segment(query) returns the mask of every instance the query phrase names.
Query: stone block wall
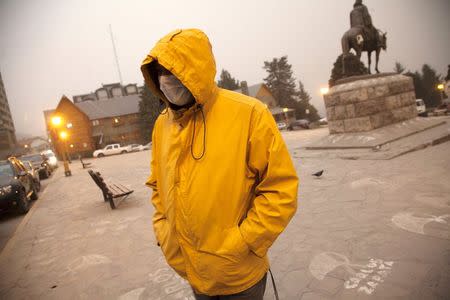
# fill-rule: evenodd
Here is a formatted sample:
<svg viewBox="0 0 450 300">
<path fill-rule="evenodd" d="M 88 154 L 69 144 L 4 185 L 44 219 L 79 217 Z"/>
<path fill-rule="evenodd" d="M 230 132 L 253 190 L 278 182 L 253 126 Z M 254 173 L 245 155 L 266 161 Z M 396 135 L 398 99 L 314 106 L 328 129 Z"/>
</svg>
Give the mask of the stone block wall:
<svg viewBox="0 0 450 300">
<path fill-rule="evenodd" d="M 325 104 L 330 133 L 363 132 L 368 131 L 395 123 L 414 118 L 417 116 L 416 99 L 414 87 L 412 78 L 402 75 L 395 74 L 386 76 L 357 80 L 352 82 L 340 84 L 331 88 L 328 94 L 324 95 Z"/>
</svg>

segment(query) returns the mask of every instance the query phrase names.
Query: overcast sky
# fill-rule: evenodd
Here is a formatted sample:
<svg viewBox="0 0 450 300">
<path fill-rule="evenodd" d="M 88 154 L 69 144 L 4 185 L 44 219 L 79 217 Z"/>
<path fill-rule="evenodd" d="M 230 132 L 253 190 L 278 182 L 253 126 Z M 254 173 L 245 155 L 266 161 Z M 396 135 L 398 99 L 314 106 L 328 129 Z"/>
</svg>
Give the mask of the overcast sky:
<svg viewBox="0 0 450 300">
<path fill-rule="evenodd" d="M 38 135 L 46 132 L 42 110 L 54 108 L 63 94 L 70 96 L 94 91 L 104 83 L 118 82 L 119 78 L 114 59 L 108 24 L 112 24 L 124 83 L 144 83 L 139 68 L 142 60 L 159 38 L 175 28 L 201 28 L 210 38 L 217 63 L 218 75 L 223 67 L 239 80 L 246 80 L 249 85 L 261 82 L 266 75 L 262 67 L 265 60 L 288 55 L 296 78 L 302 80 L 320 112 L 324 111 L 319 89 L 327 84 L 333 63 L 341 51 L 340 40 L 342 35 L 349 27 L 349 16 L 354 0 L 274 1 L 256 1 L 232 0 L 222 1 L 192 0 L 188 1 L 166 0 L 127 1 L 111 0 L 0 0 L 0 67 L 17 132 Z M 377 28 L 388 32 L 388 50 L 381 54 L 380 71 L 391 71 L 398 60 L 410 70 L 420 69 L 423 63 L 428 63 L 441 74 L 446 74 L 450 51 L 450 0 L 365 0 Z"/>
</svg>

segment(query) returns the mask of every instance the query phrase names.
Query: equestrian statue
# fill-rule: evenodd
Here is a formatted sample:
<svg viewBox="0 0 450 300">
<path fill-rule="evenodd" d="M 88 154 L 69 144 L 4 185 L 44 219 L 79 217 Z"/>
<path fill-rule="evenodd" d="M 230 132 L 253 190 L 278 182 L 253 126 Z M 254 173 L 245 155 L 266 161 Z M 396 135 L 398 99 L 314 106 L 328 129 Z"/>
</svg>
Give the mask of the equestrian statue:
<svg viewBox="0 0 450 300">
<path fill-rule="evenodd" d="M 353 9 L 350 14 L 350 23 L 351 27 L 343 36 L 341 42 L 342 42 L 343 60 L 343 73 L 346 74 L 345 67 L 345 60 L 349 55 L 351 49 L 355 49 L 356 55 L 360 60 L 362 52 L 366 51 L 368 55 L 368 65 L 369 75 L 371 72 L 371 55 L 374 50 L 376 53 L 376 65 L 375 69 L 377 73 L 380 73 L 378 69 L 379 56 L 381 49 L 386 50 L 387 48 L 387 33 L 384 33 L 374 27 L 372 22 L 372 18 L 366 6 L 362 2 L 362 0 L 356 0 Z"/>
</svg>

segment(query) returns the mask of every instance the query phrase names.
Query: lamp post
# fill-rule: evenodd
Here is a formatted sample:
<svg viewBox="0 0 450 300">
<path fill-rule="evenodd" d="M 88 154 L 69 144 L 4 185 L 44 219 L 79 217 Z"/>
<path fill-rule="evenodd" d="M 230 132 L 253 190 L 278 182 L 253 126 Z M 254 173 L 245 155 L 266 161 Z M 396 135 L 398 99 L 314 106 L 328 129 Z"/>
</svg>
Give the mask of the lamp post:
<svg viewBox="0 0 450 300">
<path fill-rule="evenodd" d="M 66 177 L 71 176 L 71 171 L 67 160 L 66 145 L 66 141 L 68 137 L 68 135 L 66 131 L 62 131 L 58 132 L 58 128 L 62 125 L 62 118 L 58 116 L 56 116 L 51 119 L 52 126 L 53 140 L 57 143 L 58 141 L 62 141 L 63 145 L 59 147 L 58 147 L 56 143 L 56 147 L 60 149 L 60 153 L 63 159 L 64 171 L 64 173 Z"/>
<path fill-rule="evenodd" d="M 289 110 L 286 106 L 284 109 L 283 107 L 284 118 L 285 116 L 286 125 L 288 125 L 288 112 Z"/>
<path fill-rule="evenodd" d="M 441 83 L 437 85 L 437 88 L 439 91 L 441 102 L 442 104 L 443 100 L 443 96 L 444 88 L 445 88 L 444 84 Z"/>
<path fill-rule="evenodd" d="M 327 87 L 322 87 L 321 89 L 320 87 L 320 92 L 323 96 L 324 95 L 328 94 L 329 90 L 329 88 Z"/>
</svg>

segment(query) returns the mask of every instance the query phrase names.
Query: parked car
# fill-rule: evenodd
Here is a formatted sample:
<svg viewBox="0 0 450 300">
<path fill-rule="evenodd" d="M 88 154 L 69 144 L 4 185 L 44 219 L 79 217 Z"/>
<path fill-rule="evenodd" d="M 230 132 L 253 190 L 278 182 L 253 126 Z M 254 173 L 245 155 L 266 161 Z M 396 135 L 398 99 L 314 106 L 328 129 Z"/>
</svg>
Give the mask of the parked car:
<svg viewBox="0 0 450 300">
<path fill-rule="evenodd" d="M 143 146 L 142 150 L 145 151 L 146 150 L 150 150 L 152 146 L 152 142 L 151 142 L 147 143 L 147 144 Z"/>
<path fill-rule="evenodd" d="M 7 160 L 0 161 L 0 208 L 5 209 L 15 207 L 23 214 L 27 213 L 30 207 L 30 200 L 35 200 L 38 198 L 38 194 L 32 175 L 26 171 L 25 167 L 17 159 L 12 157 Z"/>
<path fill-rule="evenodd" d="M 437 107 L 438 110 L 442 110 L 444 113 L 445 114 L 450 114 L 450 101 L 443 100 L 445 101 Z"/>
<path fill-rule="evenodd" d="M 310 129 L 310 124 L 309 120 L 303 119 L 299 119 L 301 120 L 296 120 L 291 123 L 288 127 L 288 130 L 299 129 Z"/>
<path fill-rule="evenodd" d="M 325 118 L 321 118 L 319 121 L 319 125 L 327 125 L 328 123 L 328 121 L 326 117 Z"/>
<path fill-rule="evenodd" d="M 58 166 L 58 160 L 55 154 L 52 150 L 47 150 L 43 152 L 40 153 L 43 155 L 47 158 L 47 162 L 50 167 L 51 167 L 52 171 L 56 169 Z"/>
<path fill-rule="evenodd" d="M 282 130 L 286 130 L 287 128 L 287 124 L 283 122 L 279 122 L 278 124 L 277 122 L 277 126 L 280 131 Z"/>
<path fill-rule="evenodd" d="M 137 152 L 142 151 L 144 146 L 140 144 L 132 144 L 128 146 L 132 147 L 131 148 L 131 151 L 129 152 Z"/>
<path fill-rule="evenodd" d="M 105 148 L 96 150 L 93 153 L 93 157 L 97 157 L 100 158 L 106 156 L 117 154 L 124 154 L 130 152 L 131 152 L 131 146 L 129 146 L 121 147 L 120 144 L 109 144 L 111 145 L 107 145 Z"/>
<path fill-rule="evenodd" d="M 25 161 L 23 162 L 27 161 L 31 162 L 32 166 L 38 171 L 39 177 L 41 179 L 45 179 L 50 177 L 52 170 L 51 166 L 48 164 L 48 160 L 47 159 L 44 155 L 38 154 L 31 154 L 33 155 L 28 155 L 20 157 L 20 160 Z"/>
<path fill-rule="evenodd" d="M 416 99 L 416 106 L 419 117 L 420 116 L 426 117 L 427 115 L 426 107 L 424 101 L 421 99 Z"/>
<path fill-rule="evenodd" d="M 41 190 L 41 186 L 39 174 L 38 170 L 34 168 L 31 162 L 29 161 L 24 161 L 23 164 L 24 166 L 31 175 L 32 175 L 36 189 L 39 192 Z"/>
</svg>

